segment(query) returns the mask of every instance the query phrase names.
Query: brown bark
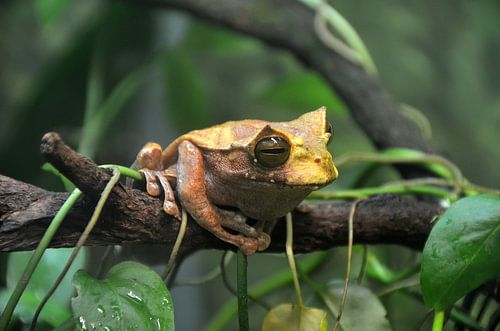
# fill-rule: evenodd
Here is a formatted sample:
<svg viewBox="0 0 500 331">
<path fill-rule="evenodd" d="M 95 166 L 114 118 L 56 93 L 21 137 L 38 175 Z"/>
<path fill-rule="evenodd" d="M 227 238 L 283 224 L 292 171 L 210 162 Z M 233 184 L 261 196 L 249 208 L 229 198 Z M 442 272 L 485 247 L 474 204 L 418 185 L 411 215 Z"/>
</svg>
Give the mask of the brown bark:
<svg viewBox="0 0 500 331">
<path fill-rule="evenodd" d="M 119 184 L 113 190 L 106 205 L 105 210 L 86 245 L 166 244 L 171 246 L 176 238 L 180 223 L 163 212 L 161 201 L 137 189 L 127 189 Z M 430 230 L 433 217 L 442 211 L 440 207 L 436 204 L 395 196 L 383 195 L 362 201 L 357 208 L 354 225 L 354 238 L 356 243 L 377 244 L 398 244 L 414 248 L 421 248 Z M 0 252 L 32 249 L 36 246 L 52 218 L 68 196 L 68 193 L 52 192 L 0 175 Z M 96 201 L 110 177 L 109 171 L 97 167 L 92 161 L 70 149 L 55 132 L 43 136 L 41 148 L 42 155 L 80 188 L 85 196 L 77 202 L 52 241 L 51 247 L 65 247 L 74 246 L 94 207 Z M 308 212 L 294 212 L 294 232 L 296 252 L 306 252 L 325 249 L 347 243 L 347 222 L 351 202 L 332 202 L 311 205 Z M 190 220 L 183 246 L 188 251 L 211 248 L 218 249 L 227 249 L 232 247 L 220 241 L 197 225 L 195 221 Z M 280 222 L 273 234 L 269 251 L 283 251 L 284 243 L 284 222 Z"/>
</svg>

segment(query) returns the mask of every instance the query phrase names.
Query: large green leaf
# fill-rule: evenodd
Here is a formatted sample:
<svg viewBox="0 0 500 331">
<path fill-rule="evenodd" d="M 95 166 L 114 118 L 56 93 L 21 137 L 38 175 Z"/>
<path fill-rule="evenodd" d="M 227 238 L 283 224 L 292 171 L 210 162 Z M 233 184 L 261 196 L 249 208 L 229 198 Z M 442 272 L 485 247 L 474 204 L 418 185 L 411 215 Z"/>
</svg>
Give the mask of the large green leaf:
<svg viewBox="0 0 500 331">
<path fill-rule="evenodd" d="M 500 197 L 488 195 L 479 195 L 461 199 L 451 206 L 442 216 L 432 230 L 424 248 L 422 261 L 421 284 L 425 302 L 429 306 L 439 310 L 443 310 L 449 307 L 461 297 L 486 281 L 500 274 Z"/>
<path fill-rule="evenodd" d="M 391 326 L 387 318 L 387 311 L 379 299 L 370 289 L 354 283 L 351 283 L 348 288 L 347 297 L 343 313 L 340 322 L 341 327 L 345 331 L 357 331 L 366 330 L 387 331 L 392 330 Z M 333 306 L 331 308 L 336 315 L 339 310 L 339 305 L 344 288 L 344 281 L 336 279 L 328 283 L 327 288 L 327 295 L 331 300 Z"/>
<path fill-rule="evenodd" d="M 128 330 L 174 330 L 173 304 L 169 292 L 160 276 L 144 265 L 134 262 L 123 262 L 113 267 L 109 272 L 106 278 L 102 280 L 97 280 L 81 269 L 75 274 L 73 281 L 78 293 L 77 297 L 72 299 L 73 314 L 79 330 L 89 329 Z"/>
</svg>

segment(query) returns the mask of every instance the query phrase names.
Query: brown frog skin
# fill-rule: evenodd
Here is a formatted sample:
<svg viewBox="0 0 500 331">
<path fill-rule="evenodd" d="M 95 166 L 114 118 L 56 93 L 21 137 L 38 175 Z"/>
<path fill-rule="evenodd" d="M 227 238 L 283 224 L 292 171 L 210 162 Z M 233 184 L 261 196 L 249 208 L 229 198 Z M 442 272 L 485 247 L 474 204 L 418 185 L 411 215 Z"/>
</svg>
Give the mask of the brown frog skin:
<svg viewBox="0 0 500 331">
<path fill-rule="evenodd" d="M 205 129 L 192 131 L 179 137 L 164 150 L 157 143 L 148 142 L 137 155 L 136 163 L 145 176 L 147 192 L 154 197 L 165 193 L 163 208 L 166 213 L 180 219 L 180 212 L 176 200 L 176 196 L 182 207 L 203 227 L 219 238 L 236 246 L 246 255 L 264 250 L 269 246 L 270 238 L 262 229 L 266 223 L 270 224 L 296 207 L 310 192 L 330 183 L 339 175 L 326 146 L 333 134 L 331 126 L 326 119 L 326 108 L 322 107 L 288 122 L 270 122 L 259 120 L 245 120 L 228 122 Z M 246 224 L 246 216 L 259 221 L 255 227 Z"/>
</svg>

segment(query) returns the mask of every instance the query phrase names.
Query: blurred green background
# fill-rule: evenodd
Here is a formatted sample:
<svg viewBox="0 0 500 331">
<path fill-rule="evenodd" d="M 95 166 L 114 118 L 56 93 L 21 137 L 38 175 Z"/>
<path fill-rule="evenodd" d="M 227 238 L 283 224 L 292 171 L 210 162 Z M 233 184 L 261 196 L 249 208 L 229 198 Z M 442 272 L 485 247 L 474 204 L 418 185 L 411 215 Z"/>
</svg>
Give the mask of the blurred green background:
<svg viewBox="0 0 500 331">
<path fill-rule="evenodd" d="M 147 140 L 159 141 L 164 145 L 184 132 L 229 120 L 256 118 L 271 120 L 286 120 L 323 105 L 328 106 L 336 133 L 332 148 L 334 155 L 355 151 L 373 150 L 370 142 L 351 120 L 347 109 L 317 74 L 305 68 L 287 52 L 270 48 L 256 40 L 213 25 L 180 12 L 141 7 L 125 1 L 97 1 L 38 0 L 36 1 L 0 1 L 0 174 L 56 190 L 64 189 L 58 180 L 40 169 L 43 161 L 38 151 L 40 138 L 45 132 L 57 130 L 70 145 L 101 163 L 131 164 L 137 152 Z M 471 182 L 500 188 L 500 46 L 500 1 L 397 1 L 393 0 L 367 1 L 336 0 L 332 3 L 353 25 L 366 43 L 378 67 L 382 83 L 397 100 L 414 106 L 423 112 L 432 125 L 432 142 L 436 150 L 456 163 Z M 203 328 L 229 295 L 218 282 L 199 288 L 177 288 L 173 290 L 178 330 L 194 330 Z M 426 313 L 422 305 L 397 295 L 385 300 L 395 330 L 413 330 Z M 201 274 L 218 263 L 220 253 L 202 252 L 189 260 L 179 276 Z M 272 256 L 250 258 L 250 278 L 257 279 L 272 271 L 268 264 L 286 266 L 284 259 Z M 379 251 L 394 268 L 403 265 L 413 254 L 399 248 L 390 247 Z M 343 275 L 343 249 L 333 254 L 338 260 L 317 277 L 325 278 Z M 349 186 L 348 171 L 338 186 Z M 264 313 L 256 307 L 255 317 Z"/>
</svg>

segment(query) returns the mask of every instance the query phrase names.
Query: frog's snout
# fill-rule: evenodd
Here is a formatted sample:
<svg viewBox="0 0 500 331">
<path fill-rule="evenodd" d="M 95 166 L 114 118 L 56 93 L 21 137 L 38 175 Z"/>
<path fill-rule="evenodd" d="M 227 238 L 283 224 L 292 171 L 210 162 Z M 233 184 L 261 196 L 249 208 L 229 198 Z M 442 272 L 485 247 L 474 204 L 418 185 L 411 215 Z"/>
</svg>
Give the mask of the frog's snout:
<svg viewBox="0 0 500 331">
<path fill-rule="evenodd" d="M 310 181 L 322 186 L 326 185 L 330 183 L 335 180 L 338 176 L 338 170 L 335 165 L 333 161 L 332 157 L 330 153 L 322 153 L 314 156 L 312 160 L 315 167 L 311 167 L 310 177 Z"/>
<path fill-rule="evenodd" d="M 327 153 L 323 153 L 323 155 L 317 157 L 318 161 L 314 160 L 315 163 L 318 163 L 322 169 L 325 174 L 326 180 L 324 182 L 329 183 L 335 180 L 338 176 L 338 170 L 335 164 L 334 164 L 332 155 L 328 152 Z"/>
<path fill-rule="evenodd" d="M 337 168 L 335 164 L 332 162 L 333 178 L 333 180 L 332 181 L 336 179 L 338 177 L 339 173 Z"/>
<path fill-rule="evenodd" d="M 332 159 L 330 158 L 323 166 L 324 169 L 328 179 L 326 180 L 326 184 L 333 182 L 338 176 L 338 170 Z"/>
</svg>

